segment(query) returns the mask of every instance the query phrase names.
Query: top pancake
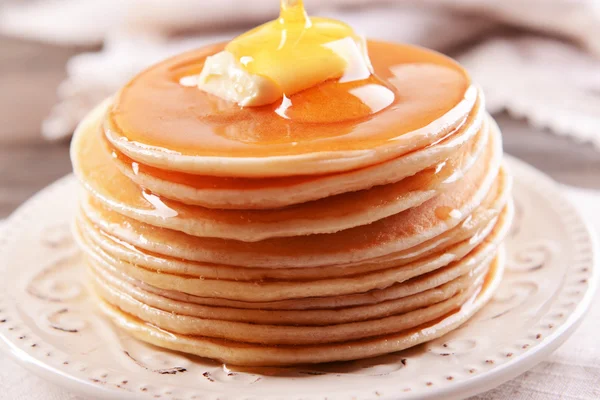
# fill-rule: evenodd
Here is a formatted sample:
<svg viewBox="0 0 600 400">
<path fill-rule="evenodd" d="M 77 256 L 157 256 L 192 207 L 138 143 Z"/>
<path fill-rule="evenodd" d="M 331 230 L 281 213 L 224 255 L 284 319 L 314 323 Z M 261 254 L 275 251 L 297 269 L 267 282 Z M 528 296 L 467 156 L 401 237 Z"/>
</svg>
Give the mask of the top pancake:
<svg viewBox="0 0 600 400">
<path fill-rule="evenodd" d="M 244 108 L 217 98 L 195 88 L 183 87 L 178 80 L 201 70 L 206 57 L 221 50 L 223 45 L 211 46 L 170 59 L 141 73 L 123 88 L 107 113 L 104 126 L 106 137 L 120 151 L 137 162 L 166 170 L 222 177 L 270 177 L 321 174 L 345 171 L 376 164 L 428 146 L 455 132 L 462 125 L 473 108 L 478 96 L 467 74 L 458 64 L 440 54 L 412 46 L 370 41 L 367 46 L 376 75 L 367 82 L 343 84 L 329 81 L 284 99 L 287 113 L 282 116 L 281 104 Z M 368 116 L 363 109 L 377 109 L 376 103 L 393 96 L 390 106 Z"/>
<path fill-rule="evenodd" d="M 217 238 L 197 237 L 179 232 L 142 223 L 108 210 L 92 198 L 82 204 L 85 216 L 102 230 L 119 239 L 134 246 L 153 252 L 189 260 L 230 265 L 244 265 L 250 267 L 314 267 L 331 264 L 349 263 L 382 256 L 411 247 L 453 228 L 470 215 L 486 198 L 507 197 L 509 183 L 504 174 L 482 168 L 471 170 L 449 190 L 416 207 L 369 224 L 333 233 L 268 239 L 256 242 L 244 242 Z"/>
<path fill-rule="evenodd" d="M 438 164 L 393 184 L 377 186 L 371 189 L 340 194 L 290 207 L 266 210 L 245 210 L 213 209 L 189 205 L 156 196 L 145 188 L 138 185 L 120 172 L 115 163 L 108 145 L 101 135 L 97 122 L 93 120 L 83 123 L 73 138 L 72 156 L 74 171 L 90 195 L 112 210 L 148 224 L 177 230 L 196 236 L 220 237 L 246 241 L 257 241 L 272 237 L 334 232 L 373 222 L 419 205 L 437 195 L 472 168 L 498 170 L 502 152 L 499 132 L 493 123 L 488 132 L 488 123 L 469 144 L 466 148 Z M 240 188 L 239 198 L 244 195 L 244 189 Z"/>
</svg>

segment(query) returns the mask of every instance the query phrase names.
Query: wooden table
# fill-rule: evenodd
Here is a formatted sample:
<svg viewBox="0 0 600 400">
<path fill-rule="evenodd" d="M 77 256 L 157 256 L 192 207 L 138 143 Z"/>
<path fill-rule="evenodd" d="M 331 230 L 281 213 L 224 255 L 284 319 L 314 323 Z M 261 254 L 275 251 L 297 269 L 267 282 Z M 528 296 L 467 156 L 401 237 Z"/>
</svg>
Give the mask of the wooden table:
<svg viewBox="0 0 600 400">
<path fill-rule="evenodd" d="M 55 94 L 57 86 L 64 77 L 66 60 L 81 49 L 63 48 L 0 37 L 0 218 L 7 216 L 21 203 L 40 189 L 71 170 L 68 154 L 68 141 L 49 143 L 40 138 L 39 127 L 42 120 L 56 100 Z M 499 115 L 498 121 L 503 131 L 506 151 L 546 172 L 561 182 L 578 186 L 600 189 L 600 151 L 588 145 L 581 144 L 530 128 L 525 122 L 512 119 L 506 115 Z"/>
</svg>

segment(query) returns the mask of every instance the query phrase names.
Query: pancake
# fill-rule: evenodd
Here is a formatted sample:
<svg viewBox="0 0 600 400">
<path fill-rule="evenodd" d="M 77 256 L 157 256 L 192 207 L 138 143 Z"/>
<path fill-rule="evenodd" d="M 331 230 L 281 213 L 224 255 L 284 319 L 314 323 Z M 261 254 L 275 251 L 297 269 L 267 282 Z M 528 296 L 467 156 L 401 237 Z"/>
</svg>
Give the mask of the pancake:
<svg viewBox="0 0 600 400">
<path fill-rule="evenodd" d="M 78 127 L 70 147 L 73 166 L 82 190 L 72 231 L 84 255 L 91 291 L 102 311 L 129 334 L 150 344 L 243 366 L 282 366 L 358 359 L 398 351 L 441 336 L 461 325 L 488 301 L 498 286 L 504 267 L 504 242 L 515 211 L 510 196 L 512 182 L 502 162 L 502 140 L 498 126 L 486 112 L 483 95 L 460 65 L 440 54 L 412 46 L 370 41 L 367 46 L 374 69 L 359 79 L 323 79 L 268 104 L 239 105 L 204 91 L 199 74 L 207 57 L 223 49 L 223 44 L 195 50 L 146 69 L 89 114 Z"/>
<path fill-rule="evenodd" d="M 384 301 L 397 299 L 425 291 L 447 282 L 473 269 L 472 263 L 456 262 L 449 266 L 418 276 L 417 271 L 409 269 L 406 273 L 412 273 L 415 277 L 383 289 L 371 290 L 367 292 L 326 297 L 315 297 L 265 302 L 253 302 L 223 299 L 212 297 L 199 297 L 176 291 L 161 289 L 127 275 L 115 266 L 105 264 L 102 269 L 106 275 L 112 275 L 124 280 L 146 291 L 163 297 L 182 302 L 219 307 L 251 309 L 276 310 L 299 310 L 337 308 L 349 307 L 379 303 Z M 482 259 L 481 254 L 489 254 L 496 242 L 507 234 L 512 218 L 513 208 L 510 203 L 494 227 L 494 231 L 486 230 L 481 232 L 479 236 L 484 238 L 487 243 L 477 258 L 472 257 L 471 260 Z M 448 250 L 444 260 L 450 262 L 461 250 Z M 477 244 L 485 244 L 476 236 Z"/>
<path fill-rule="evenodd" d="M 308 326 L 296 325 L 291 326 L 275 325 L 263 325 L 252 323 L 218 320 L 212 320 L 170 313 L 151 307 L 128 296 L 114 296 L 110 290 L 103 293 L 102 299 L 124 311 L 161 329 L 180 334 L 219 338 L 250 343 L 281 345 L 298 345 L 342 342 L 396 332 L 409 329 L 443 316 L 459 307 L 478 290 L 479 286 L 472 286 L 446 300 L 415 310 L 378 319 L 329 325 L 315 326 Z"/>
<path fill-rule="evenodd" d="M 123 153 L 140 163 L 168 170 L 215 176 L 258 177 L 309 175 L 347 171 L 383 162 L 435 143 L 461 126 L 477 100 L 477 92 L 468 75 L 460 65 L 441 54 L 412 46 L 368 41 L 368 49 L 376 75 L 394 95 L 393 103 L 377 113 L 361 119 L 356 125 L 356 117 L 340 121 L 330 121 L 335 109 L 324 115 L 341 95 L 334 82 L 327 82 L 292 96 L 288 99 L 299 108 L 305 98 L 311 100 L 297 116 L 282 118 L 275 112 L 276 104 L 258 108 L 245 109 L 217 98 L 195 88 L 184 88 L 179 83 L 180 78 L 196 73 L 189 66 L 201 69 L 205 58 L 223 49 L 223 44 L 208 47 L 177 56 L 147 69 L 128 83 L 118 95 L 107 115 L 105 126 L 106 137 Z M 346 108 L 358 99 L 344 96 Z M 320 107 L 309 106 L 320 102 Z"/>
<path fill-rule="evenodd" d="M 215 359 L 233 365 L 256 366 L 279 366 L 318 363 L 366 358 L 402 350 L 439 337 L 455 329 L 466 321 L 488 302 L 500 283 L 504 266 L 503 252 L 501 252 L 492 266 L 480 291 L 457 309 L 440 318 L 404 331 L 381 335 L 359 340 L 352 340 L 333 344 L 295 345 L 284 345 L 270 346 L 238 342 L 227 340 L 179 334 L 162 330 L 128 314 L 102 300 L 98 302 L 103 312 L 107 315 L 119 326 L 138 339 L 161 347 Z"/>
<path fill-rule="evenodd" d="M 448 190 L 419 206 L 370 224 L 330 234 L 322 234 L 284 238 L 273 238 L 253 243 L 214 238 L 202 238 L 144 224 L 108 210 L 93 200 L 82 203 L 85 216 L 102 230 L 117 238 L 144 250 L 189 260 L 230 265 L 244 265 L 250 267 L 305 267 L 356 262 L 386 255 L 409 248 L 434 237 L 456 226 L 488 197 L 508 198 L 510 182 L 503 171 L 496 175 L 495 171 L 471 171 L 455 184 L 452 190 Z"/>
<path fill-rule="evenodd" d="M 472 114 L 458 131 L 436 144 L 388 161 L 363 168 L 342 173 L 307 176 L 299 176 L 280 178 L 227 178 L 204 176 L 166 171 L 150 167 L 130 159 L 115 150 L 115 162 L 122 172 L 140 186 L 149 188 L 153 193 L 185 203 L 203 206 L 210 208 L 257 209 L 270 209 L 297 204 L 343 193 L 367 189 L 379 185 L 394 183 L 428 168 L 436 167 L 457 153 L 462 153 L 480 130 L 485 119 L 478 104 Z"/>
<path fill-rule="evenodd" d="M 478 132 L 483 129 L 482 125 L 486 118 L 481 111 L 483 107 L 479 100 L 464 124 L 455 132 L 432 145 L 409 153 L 401 157 L 367 167 L 341 173 L 307 176 L 260 178 L 219 177 L 189 174 L 150 167 L 127 157 L 115 148 L 110 148 L 115 163 L 122 173 L 139 185 L 164 198 L 174 199 L 186 204 L 198 205 L 210 208 L 245 209 L 269 209 L 297 204 L 351 191 L 363 190 L 378 185 L 393 183 L 428 168 L 434 168 L 449 158 L 466 150 Z M 75 136 L 86 136 L 86 132 L 95 128 L 104 115 L 112 100 L 108 99 L 87 116 L 77 129 Z M 76 147 L 72 147 L 72 158 L 76 166 L 78 158 Z M 498 129 L 492 122 L 492 129 Z"/>
<path fill-rule="evenodd" d="M 471 248 L 481 243 L 496 224 L 497 218 L 504 204 L 500 200 L 489 205 L 485 204 L 481 206 L 464 221 L 456 227 L 418 245 L 396 253 L 363 262 L 322 266 L 318 268 L 252 268 L 195 262 L 143 251 L 107 235 L 91 224 L 85 222 L 81 218 L 75 229 L 76 238 L 80 238 L 80 245 L 84 248 L 92 247 L 101 250 L 111 257 L 152 270 L 206 279 L 220 279 L 242 281 L 295 280 L 307 280 L 349 276 L 404 265 L 457 245 Z"/>
<path fill-rule="evenodd" d="M 76 175 L 93 198 L 109 209 L 148 224 L 180 231 L 196 236 L 216 237 L 246 241 L 258 241 L 273 237 L 292 236 L 320 233 L 330 233 L 370 223 L 422 204 L 449 187 L 452 183 L 472 168 L 486 168 L 497 170 L 501 160 L 501 140 L 497 129 L 493 129 L 488 133 L 488 123 L 463 152 L 459 152 L 436 167 L 428 168 L 398 182 L 365 190 L 337 195 L 287 208 L 271 210 L 227 210 L 196 207 L 160 198 L 140 187 L 119 172 L 108 149 L 104 144 L 96 126 L 97 122 L 87 127 L 83 123 L 73 139 L 73 164 Z"/>
<path fill-rule="evenodd" d="M 219 279 L 209 279 L 169 274 L 162 271 L 154 271 L 115 259 L 100 250 L 96 250 L 83 240 L 83 245 L 92 263 L 100 269 L 107 270 L 114 268 L 133 278 L 159 288 L 204 297 L 220 298 L 250 302 L 278 301 L 287 299 L 342 295 L 365 292 L 375 289 L 382 289 L 441 268 L 452 262 L 448 269 L 452 272 L 444 274 L 447 281 L 468 272 L 474 265 L 478 265 L 495 252 L 507 231 L 509 218 L 505 217 L 491 234 L 473 250 L 476 244 L 457 245 L 448 249 L 406 265 L 340 278 L 299 281 L 235 281 Z"/>
<path fill-rule="evenodd" d="M 323 325 L 334 324 L 378 318 L 407 312 L 446 300 L 469 287 L 477 286 L 487 269 L 489 263 L 481 265 L 472 271 L 444 284 L 407 296 L 365 305 L 327 309 L 280 310 L 236 308 L 209 306 L 177 300 L 169 297 L 164 297 L 154 291 L 148 291 L 139 285 L 140 281 L 129 282 L 124 276 L 108 273 L 103 269 L 97 267 L 88 263 L 96 291 L 103 297 L 113 297 L 117 303 L 119 297 L 128 296 L 146 305 L 177 315 L 183 315 L 209 319 L 214 319 L 262 324 L 281 325 Z"/>
</svg>

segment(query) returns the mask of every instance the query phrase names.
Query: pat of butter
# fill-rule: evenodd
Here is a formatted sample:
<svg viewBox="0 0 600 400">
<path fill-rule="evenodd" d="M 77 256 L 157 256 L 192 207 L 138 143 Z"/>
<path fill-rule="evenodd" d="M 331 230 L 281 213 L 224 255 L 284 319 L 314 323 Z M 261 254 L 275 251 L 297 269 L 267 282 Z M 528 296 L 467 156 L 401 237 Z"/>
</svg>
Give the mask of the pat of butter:
<svg viewBox="0 0 600 400">
<path fill-rule="evenodd" d="M 285 96 L 289 96 L 330 79 L 338 79 L 342 82 L 365 79 L 373 72 L 367 52 L 366 41 L 354 34 L 350 27 L 337 21 L 321 18 L 315 18 L 302 22 L 284 23 L 278 20 L 266 24 L 238 37 L 228 44 L 225 50 L 206 59 L 202 72 L 196 77 L 186 77 L 180 82 L 187 86 L 197 86 L 202 90 L 242 106 L 258 106 L 273 103 Z"/>
<path fill-rule="evenodd" d="M 204 67 L 200 75 L 193 77 L 185 77 L 179 82 L 185 86 L 195 86 L 204 91 L 226 100 L 234 102 L 242 106 L 253 106 L 269 104 L 282 97 L 282 90 L 275 82 L 266 77 L 250 73 L 244 69 L 240 62 L 235 58 L 233 54 L 227 51 L 222 51 L 206 59 Z"/>
</svg>

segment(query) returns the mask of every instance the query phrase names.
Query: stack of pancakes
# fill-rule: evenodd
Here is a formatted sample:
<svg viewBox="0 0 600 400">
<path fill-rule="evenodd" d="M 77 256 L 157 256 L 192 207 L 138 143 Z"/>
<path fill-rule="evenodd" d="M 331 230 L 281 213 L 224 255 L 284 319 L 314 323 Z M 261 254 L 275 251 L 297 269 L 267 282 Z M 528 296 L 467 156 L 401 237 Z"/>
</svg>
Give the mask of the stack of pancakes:
<svg viewBox="0 0 600 400">
<path fill-rule="evenodd" d="M 267 366 L 336 361 L 363 358 L 401 350 L 443 335 L 468 320 L 490 297 L 500 280 L 503 268 L 502 243 L 512 219 L 510 180 L 502 166 L 501 136 L 495 122 L 485 113 L 479 91 L 472 86 L 461 107 L 453 110 L 457 123 L 434 125 L 443 127 L 421 138 L 416 146 L 395 146 L 404 151 L 370 152 L 351 157 L 327 159 L 262 157 L 260 164 L 249 158 L 192 157 L 161 150 L 124 138 L 108 118 L 114 99 L 103 103 L 80 124 L 71 147 L 75 172 L 84 189 L 75 229 L 89 267 L 93 290 L 103 311 L 132 335 L 153 344 L 238 365 Z M 307 175 L 309 167 L 318 171 Z"/>
</svg>

